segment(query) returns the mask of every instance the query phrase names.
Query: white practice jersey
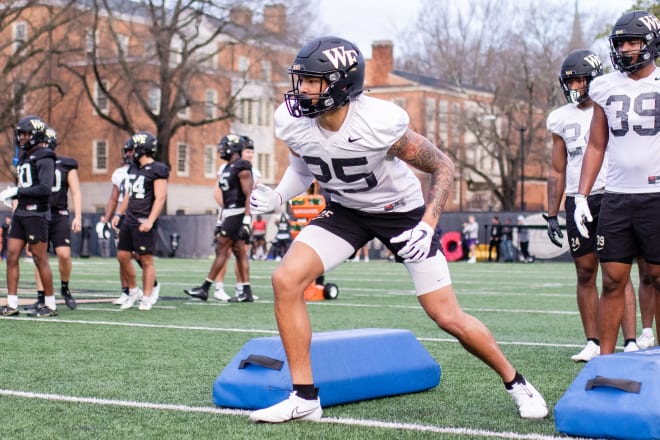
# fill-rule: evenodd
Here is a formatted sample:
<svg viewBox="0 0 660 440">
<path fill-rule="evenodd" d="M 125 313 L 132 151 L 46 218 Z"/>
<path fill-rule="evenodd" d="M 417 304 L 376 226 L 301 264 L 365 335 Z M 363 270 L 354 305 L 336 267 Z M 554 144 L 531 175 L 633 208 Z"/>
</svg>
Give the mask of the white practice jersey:
<svg viewBox="0 0 660 440">
<path fill-rule="evenodd" d="M 293 152 L 301 157 L 322 188 L 330 193 L 332 200 L 346 207 L 372 213 L 395 212 L 405 212 L 423 206 L 424 202 L 419 181 L 405 162 L 387 152 L 394 143 L 403 136 L 408 127 L 409 117 L 401 107 L 386 101 L 362 95 L 350 102 L 346 118 L 340 130 L 326 137 L 319 128 L 316 119 L 291 117 L 284 103 L 275 112 L 275 135 L 285 142 Z"/>
<path fill-rule="evenodd" d="M 561 137 L 565 143 L 567 156 L 565 187 L 565 195 L 573 196 L 578 193 L 579 182 L 584 154 L 587 146 L 593 110 L 592 106 L 582 109 L 573 104 L 569 103 L 552 111 L 547 118 L 547 130 Z M 606 159 L 592 187 L 592 193 L 601 191 L 605 188 L 607 168 Z"/>
<path fill-rule="evenodd" d="M 595 78 L 590 85 L 590 95 L 593 101 L 602 107 L 606 114 L 609 126 L 608 159 L 608 169 L 606 191 L 620 193 L 649 193 L 660 192 L 660 69 L 656 68 L 648 77 L 636 81 L 630 78 L 624 73 L 617 71 Z"/>
<path fill-rule="evenodd" d="M 126 191 L 125 190 L 124 181 L 127 175 L 127 170 L 128 172 L 129 165 L 124 165 L 124 166 L 117 168 L 113 173 L 111 177 L 112 184 L 117 187 L 119 192 L 118 201 L 118 206 L 122 202 Z"/>
</svg>

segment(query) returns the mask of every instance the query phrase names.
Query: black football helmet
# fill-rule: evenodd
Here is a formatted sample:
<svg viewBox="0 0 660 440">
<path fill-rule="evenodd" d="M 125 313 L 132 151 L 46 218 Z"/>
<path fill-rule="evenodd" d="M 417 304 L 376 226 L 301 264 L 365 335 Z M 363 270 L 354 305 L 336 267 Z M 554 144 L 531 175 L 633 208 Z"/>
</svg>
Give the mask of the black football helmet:
<svg viewBox="0 0 660 440">
<path fill-rule="evenodd" d="M 29 115 L 31 116 L 26 116 L 20 119 L 15 129 L 15 133 L 16 145 L 25 150 L 29 150 L 38 145 L 47 141 L 46 134 L 47 126 L 39 116 Z M 19 133 L 29 133 L 30 137 L 24 146 L 20 144 Z"/>
<path fill-rule="evenodd" d="M 365 79 L 365 60 L 360 50 L 353 44 L 346 40 L 336 37 L 322 37 L 309 42 L 300 50 L 291 67 L 288 71 L 292 80 L 292 90 L 285 93 L 285 100 L 289 113 L 294 117 L 298 118 L 304 116 L 313 118 L 324 112 L 343 106 L 362 93 Z M 299 77 L 317 77 L 323 79 L 328 87 L 324 90 L 319 90 L 318 94 L 301 94 L 299 88 Z"/>
<path fill-rule="evenodd" d="M 578 49 L 568 54 L 562 64 L 559 76 L 559 81 L 566 98 L 569 103 L 579 104 L 589 99 L 589 87 L 590 83 L 594 78 L 603 74 L 603 69 L 600 57 L 591 51 L 583 49 Z M 568 86 L 569 79 L 580 78 L 586 78 L 586 91 L 582 94 L 577 90 L 570 90 Z"/>
<path fill-rule="evenodd" d="M 241 140 L 243 144 L 243 149 L 250 149 L 254 150 L 254 143 L 253 141 L 250 137 L 243 135 L 241 136 Z"/>
<path fill-rule="evenodd" d="M 58 144 L 57 133 L 52 127 L 48 127 L 46 130 L 45 135 L 47 147 L 53 150 L 57 148 Z"/>
<path fill-rule="evenodd" d="M 135 151 L 133 160 L 135 163 L 139 163 L 139 158 L 143 156 L 147 156 L 152 158 L 155 157 L 157 150 L 157 140 L 150 132 L 144 131 L 139 131 L 131 136 L 131 137 L 123 149 L 132 149 Z"/>
<path fill-rule="evenodd" d="M 638 10 L 629 12 L 620 17 L 615 24 L 609 37 L 610 47 L 610 55 L 612 63 L 616 69 L 627 72 L 634 72 L 640 69 L 644 66 L 654 62 L 660 43 L 660 20 L 653 15 L 645 11 Z M 619 53 L 618 47 L 620 42 L 633 39 L 642 39 L 642 48 L 634 54 L 629 52 L 625 54 Z M 633 55 L 638 55 L 634 63 L 633 61 Z"/>
<path fill-rule="evenodd" d="M 128 153 L 134 153 L 134 145 L 131 141 L 131 139 L 130 139 L 126 141 L 122 147 L 122 159 L 124 164 L 131 164 L 133 160 L 134 155 Z"/>
<path fill-rule="evenodd" d="M 218 144 L 218 152 L 220 156 L 223 160 L 230 160 L 233 154 L 236 153 L 240 156 L 243 149 L 246 148 L 246 139 L 251 143 L 253 142 L 247 136 L 243 136 L 235 134 L 227 134 L 221 138 Z"/>
</svg>

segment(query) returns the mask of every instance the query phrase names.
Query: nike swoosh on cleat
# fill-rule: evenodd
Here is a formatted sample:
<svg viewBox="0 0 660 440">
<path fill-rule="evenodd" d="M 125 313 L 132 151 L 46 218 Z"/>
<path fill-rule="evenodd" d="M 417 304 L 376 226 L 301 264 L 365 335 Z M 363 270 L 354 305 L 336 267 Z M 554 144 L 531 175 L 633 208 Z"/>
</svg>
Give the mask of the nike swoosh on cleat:
<svg viewBox="0 0 660 440">
<path fill-rule="evenodd" d="M 295 407 L 297 408 L 294 408 L 291 414 L 293 419 L 294 418 L 299 418 L 304 417 L 316 411 L 316 408 L 311 408 L 313 409 L 303 411 L 299 411 L 299 407 Z"/>
</svg>

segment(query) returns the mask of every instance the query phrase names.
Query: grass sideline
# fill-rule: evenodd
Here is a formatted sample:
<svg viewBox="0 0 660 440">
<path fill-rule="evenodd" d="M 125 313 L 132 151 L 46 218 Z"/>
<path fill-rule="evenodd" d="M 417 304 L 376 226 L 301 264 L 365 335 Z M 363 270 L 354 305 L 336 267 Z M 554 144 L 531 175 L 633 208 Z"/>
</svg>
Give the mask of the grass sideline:
<svg viewBox="0 0 660 440">
<path fill-rule="evenodd" d="M 463 308 L 485 322 L 515 366 L 544 394 L 552 413 L 545 420 L 522 420 L 496 374 L 463 350 L 453 338 L 439 330 L 418 305 L 404 265 L 375 260 L 368 263 L 346 263 L 327 275 L 325 280 L 339 285 L 339 299 L 308 304 L 314 331 L 373 327 L 411 329 L 443 369 L 440 385 L 430 391 L 325 408 L 324 423 L 252 424 L 244 412 L 213 407 L 212 386 L 215 378 L 250 338 L 277 335 L 269 277 L 276 262 L 251 262 L 253 292 L 261 298 L 253 304 L 231 304 L 190 300 L 181 289 L 201 283 L 210 267 L 210 260 L 157 259 L 158 280 L 162 283 L 161 300 L 149 313 L 134 309 L 122 312 L 108 302 L 118 294 L 118 267 L 115 259 L 75 259 L 70 287 L 81 305 L 73 312 L 60 304 L 57 318 L 0 318 L 3 355 L 0 359 L 3 380 L 0 386 L 0 413 L 3 421 L 2 438 L 22 439 L 45 438 L 88 439 L 170 439 L 243 438 L 404 439 L 440 438 L 457 439 L 496 438 L 547 439 L 561 436 L 555 431 L 552 408 L 584 365 L 572 362 L 569 357 L 580 349 L 584 341 L 575 298 L 575 276 L 573 263 L 497 264 L 450 263 L 455 290 Z M 34 284 L 31 264 L 21 261 L 20 297 L 34 299 Z M 0 281 L 0 304 L 6 297 L 6 283 L 3 266 Z M 51 260 L 57 293 L 59 285 L 56 260 Z M 233 275 L 225 283 L 232 287 Z"/>
</svg>

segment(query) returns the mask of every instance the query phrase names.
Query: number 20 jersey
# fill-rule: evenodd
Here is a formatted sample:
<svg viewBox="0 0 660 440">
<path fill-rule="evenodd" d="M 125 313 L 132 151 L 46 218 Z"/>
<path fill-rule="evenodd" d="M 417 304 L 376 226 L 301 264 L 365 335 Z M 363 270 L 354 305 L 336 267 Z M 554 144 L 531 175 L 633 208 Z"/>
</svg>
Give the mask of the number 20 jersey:
<svg viewBox="0 0 660 440">
<path fill-rule="evenodd" d="M 649 76 L 638 80 L 631 79 L 624 73 L 617 71 L 595 78 L 591 84 L 589 93 L 593 101 L 603 108 L 607 117 L 609 128 L 608 157 L 608 170 L 606 188 L 607 192 L 624 193 L 651 193 L 660 192 L 660 69 L 656 68 Z"/>
<path fill-rule="evenodd" d="M 424 205 L 420 182 L 405 162 L 386 152 L 405 132 L 409 123 L 409 117 L 403 109 L 390 102 L 362 95 L 350 102 L 346 118 L 338 132 L 322 132 L 316 119 L 292 117 L 283 103 L 275 112 L 275 132 L 277 137 L 284 141 L 293 152 L 301 157 L 322 188 L 330 193 L 332 201 L 346 207 L 372 213 L 385 212 L 407 212 Z"/>
</svg>

